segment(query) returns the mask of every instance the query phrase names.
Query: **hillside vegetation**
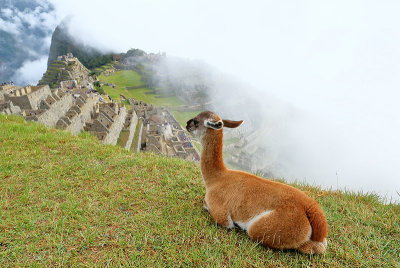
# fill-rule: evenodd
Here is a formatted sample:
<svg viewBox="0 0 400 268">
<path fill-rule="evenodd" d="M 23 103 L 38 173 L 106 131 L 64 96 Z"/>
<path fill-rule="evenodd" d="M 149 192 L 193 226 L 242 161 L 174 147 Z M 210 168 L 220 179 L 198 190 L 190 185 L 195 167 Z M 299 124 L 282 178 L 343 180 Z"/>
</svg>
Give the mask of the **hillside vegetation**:
<svg viewBox="0 0 400 268">
<path fill-rule="evenodd" d="M 283 266 L 291 267 L 306 266 L 334 267 L 353 266 L 376 267 L 399 266 L 400 230 L 400 206 L 391 204 L 383 205 L 374 195 L 360 195 L 348 193 L 323 191 L 316 187 L 296 185 L 318 200 L 326 213 L 330 229 L 327 254 L 319 256 L 308 256 L 295 251 L 278 251 L 264 248 L 251 240 L 241 231 L 222 228 L 214 224 L 202 207 L 204 189 L 199 168 L 196 164 L 178 159 L 146 154 L 134 154 L 116 146 L 105 146 L 85 132 L 78 137 L 62 131 L 46 128 L 35 123 L 25 122 L 22 117 L 0 115 L 0 266 L 64 266 L 91 265 L 106 266 L 129 265 L 133 267 L 210 266 L 248 267 Z"/>
</svg>

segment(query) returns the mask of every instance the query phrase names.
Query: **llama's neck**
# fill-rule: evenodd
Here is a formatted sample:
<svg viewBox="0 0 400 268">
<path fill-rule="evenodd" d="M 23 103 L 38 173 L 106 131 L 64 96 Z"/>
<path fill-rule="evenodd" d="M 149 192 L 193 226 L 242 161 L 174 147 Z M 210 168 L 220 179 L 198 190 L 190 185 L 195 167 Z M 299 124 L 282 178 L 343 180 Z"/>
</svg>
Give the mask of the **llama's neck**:
<svg viewBox="0 0 400 268">
<path fill-rule="evenodd" d="M 202 139 L 201 165 L 201 169 L 206 185 L 211 180 L 216 177 L 215 175 L 222 171 L 226 170 L 223 160 L 223 134 L 222 130 L 218 131 L 213 130 L 209 129 L 211 130 L 207 130 Z"/>
</svg>

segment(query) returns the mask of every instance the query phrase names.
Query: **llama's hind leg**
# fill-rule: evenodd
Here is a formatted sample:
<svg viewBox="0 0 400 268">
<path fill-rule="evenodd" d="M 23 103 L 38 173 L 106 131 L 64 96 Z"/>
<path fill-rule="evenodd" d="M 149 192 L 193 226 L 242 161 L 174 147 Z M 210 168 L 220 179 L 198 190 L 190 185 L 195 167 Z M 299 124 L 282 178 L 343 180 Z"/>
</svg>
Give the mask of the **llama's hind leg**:
<svg viewBox="0 0 400 268">
<path fill-rule="evenodd" d="M 312 254 L 316 253 L 317 254 L 324 253 L 326 249 L 327 245 L 327 242 L 326 237 L 323 242 L 319 242 L 310 240 L 307 241 L 298 248 L 301 252 L 308 254 Z"/>
<path fill-rule="evenodd" d="M 253 239 L 268 247 L 280 249 L 296 249 L 309 240 L 311 233 L 311 227 L 305 214 L 295 208 L 275 210 L 269 214 L 262 217 L 258 220 L 250 225 L 248 231 L 249 236 Z"/>
</svg>

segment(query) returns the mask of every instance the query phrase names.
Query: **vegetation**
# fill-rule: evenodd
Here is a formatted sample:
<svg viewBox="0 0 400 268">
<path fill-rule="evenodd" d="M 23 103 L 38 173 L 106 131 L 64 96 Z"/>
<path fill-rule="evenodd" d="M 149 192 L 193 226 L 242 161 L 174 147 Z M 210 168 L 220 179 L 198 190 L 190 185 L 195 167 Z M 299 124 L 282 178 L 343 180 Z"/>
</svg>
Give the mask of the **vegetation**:
<svg viewBox="0 0 400 268">
<path fill-rule="evenodd" d="M 138 49 L 134 49 L 133 48 L 129 49 L 126 53 L 122 53 L 121 56 L 125 58 L 130 57 L 135 57 L 144 56 L 146 53 L 142 50 Z"/>
<path fill-rule="evenodd" d="M 97 70 L 92 70 L 89 74 L 89 76 L 95 76 L 93 75 L 99 76 L 101 73 L 101 71 Z"/>
<path fill-rule="evenodd" d="M 102 82 L 112 83 L 117 86 L 114 88 L 107 86 L 103 86 L 106 92 L 112 99 L 117 100 L 121 99 L 121 94 L 128 98 L 134 98 L 145 102 L 151 104 L 158 106 L 176 106 L 183 105 L 182 101 L 175 97 L 165 97 L 161 94 L 151 94 L 153 91 L 146 87 L 141 79 L 141 75 L 134 71 L 130 70 L 125 70 L 116 72 L 112 75 L 108 76 L 99 76 L 99 80 L 104 81 Z M 127 89 L 127 87 L 139 87 L 132 89 Z"/>
<path fill-rule="evenodd" d="M 105 94 L 105 92 L 99 81 L 95 81 L 93 84 L 93 85 L 97 91 L 98 92 L 101 94 Z"/>
<path fill-rule="evenodd" d="M 125 148 L 127 142 L 129 137 L 130 132 L 128 131 L 122 130 L 120 133 L 119 137 L 117 141 L 117 144 L 122 147 Z"/>
<path fill-rule="evenodd" d="M 295 251 L 278 251 L 264 248 L 251 240 L 242 231 L 225 229 L 216 225 L 202 208 L 204 189 L 199 169 L 196 164 L 176 158 L 163 157 L 150 154 L 136 154 L 115 146 L 105 146 L 86 132 L 77 137 L 65 132 L 24 121 L 22 117 L 0 115 L 0 212 L 0 266 L 117 266 L 121 265 L 139 267 L 203 266 L 220 267 L 278 266 L 295 267 L 305 266 L 326 267 L 386 267 L 399 265 L 400 232 L 400 205 L 381 204 L 376 196 L 341 192 L 324 191 L 316 187 L 296 185 L 308 194 L 317 199 L 325 211 L 330 227 L 329 241 L 327 253 L 321 256 L 308 256 Z"/>
</svg>

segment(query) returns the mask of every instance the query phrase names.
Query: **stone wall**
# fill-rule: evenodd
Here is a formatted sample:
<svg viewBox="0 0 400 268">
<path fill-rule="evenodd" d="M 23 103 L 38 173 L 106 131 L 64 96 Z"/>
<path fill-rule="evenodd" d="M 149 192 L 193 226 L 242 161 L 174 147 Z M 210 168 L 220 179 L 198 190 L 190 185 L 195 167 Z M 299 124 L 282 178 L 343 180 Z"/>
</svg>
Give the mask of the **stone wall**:
<svg viewBox="0 0 400 268">
<path fill-rule="evenodd" d="M 109 131 L 106 137 L 104 138 L 103 143 L 105 144 L 109 144 L 116 145 L 117 142 L 121 131 L 123 127 L 127 113 L 126 108 L 124 107 L 122 107 L 119 113 L 114 120 L 114 122 L 110 128 L 109 127 Z"/>
<path fill-rule="evenodd" d="M 132 144 L 132 142 L 135 132 L 136 126 L 138 122 L 138 118 L 135 112 L 133 110 L 132 112 L 130 121 L 129 132 L 129 136 L 125 146 L 125 149 L 129 150 Z"/>
<path fill-rule="evenodd" d="M 38 121 L 48 127 L 55 127 L 57 122 L 69 109 L 72 105 L 74 100 L 71 94 L 65 94 L 61 96 L 59 100 L 55 102 L 43 113 L 38 117 Z"/>
<path fill-rule="evenodd" d="M 0 102 L 1 102 L 5 99 L 4 95 L 7 94 L 9 94 L 16 90 L 20 89 L 21 87 L 10 84 L 5 84 L 0 86 Z"/>
<path fill-rule="evenodd" d="M 43 85 L 45 86 L 40 86 L 34 87 L 28 86 L 24 88 L 17 90 L 12 94 L 6 94 L 4 95 L 5 101 L 9 101 L 13 102 L 14 105 L 18 106 L 22 109 L 30 109 L 35 110 L 40 108 L 39 106 L 40 102 L 48 97 L 51 93 L 50 89 L 48 85 Z"/>
<path fill-rule="evenodd" d="M 0 103 L 0 113 L 5 114 L 20 114 L 21 112 L 21 108 L 20 110 L 19 106 L 14 106 L 12 102 L 11 101 L 7 101 L 7 102 Z"/>
<path fill-rule="evenodd" d="M 94 110 L 98 100 L 98 97 L 90 96 L 85 99 L 84 103 L 77 103 L 71 107 L 65 116 L 61 117 L 58 121 L 56 125 L 59 128 L 64 128 L 68 131 L 75 135 L 77 135 L 84 127 L 86 122 L 88 122 L 91 118 L 92 114 L 94 114 Z"/>
</svg>

